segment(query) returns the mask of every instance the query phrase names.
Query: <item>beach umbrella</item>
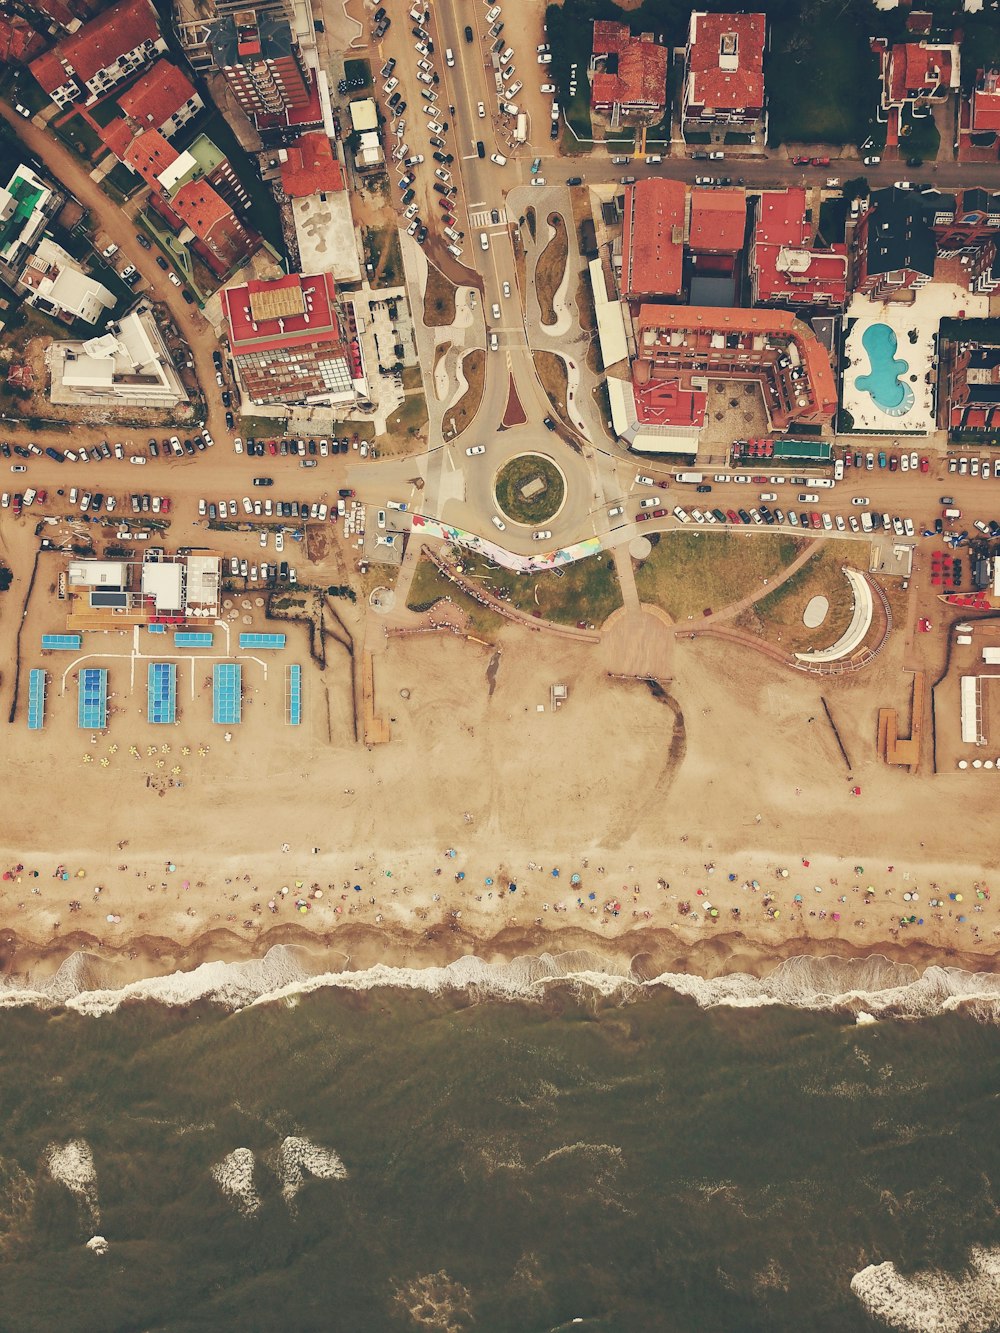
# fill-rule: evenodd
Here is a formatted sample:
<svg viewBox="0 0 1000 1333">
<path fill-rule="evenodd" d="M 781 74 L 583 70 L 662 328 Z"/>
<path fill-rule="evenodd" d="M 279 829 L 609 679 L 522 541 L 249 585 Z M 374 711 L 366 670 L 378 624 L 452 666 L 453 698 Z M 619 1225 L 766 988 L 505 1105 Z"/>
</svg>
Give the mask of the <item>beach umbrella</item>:
<svg viewBox="0 0 1000 1333">
<path fill-rule="evenodd" d="M 581 881 L 581 876 L 577 873 L 573 873 L 571 876 L 571 884 L 579 884 Z"/>
<path fill-rule="evenodd" d="M 354 891 L 356 892 L 360 892 L 361 890 L 361 886 L 359 885 L 355 885 L 354 887 Z"/>
<path fill-rule="evenodd" d="M 795 902 L 800 903 L 804 900 L 801 894 L 797 894 L 793 896 Z"/>
<path fill-rule="evenodd" d="M 596 899 L 596 893 L 594 892 L 590 892 L 588 896 L 589 900 L 591 900 L 592 901 Z"/>
<path fill-rule="evenodd" d="M 558 868 L 553 868 L 551 873 L 552 877 L 559 877 L 560 872 Z"/>
</svg>

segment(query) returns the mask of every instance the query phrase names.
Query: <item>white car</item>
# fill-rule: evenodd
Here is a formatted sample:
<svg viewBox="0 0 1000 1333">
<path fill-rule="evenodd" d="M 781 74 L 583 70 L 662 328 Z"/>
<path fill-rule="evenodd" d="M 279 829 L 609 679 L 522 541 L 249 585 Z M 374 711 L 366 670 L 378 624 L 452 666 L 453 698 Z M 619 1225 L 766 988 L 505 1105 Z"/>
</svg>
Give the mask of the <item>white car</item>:
<svg viewBox="0 0 1000 1333">
<path fill-rule="evenodd" d="M 545 178 L 539 176 L 535 176 L 530 183 L 532 187 L 543 187 L 547 184 Z"/>
<path fill-rule="evenodd" d="M 145 465 L 147 461 L 146 456 L 130 456 L 129 462 L 134 465 Z"/>
<path fill-rule="evenodd" d="M 503 295 L 505 299 L 509 299 L 511 295 L 511 288 L 509 282 L 504 281 L 502 285 Z"/>
<path fill-rule="evenodd" d="M 199 516 L 205 516 L 207 508 L 205 498 L 200 498 L 198 501 L 198 510 Z"/>
<path fill-rule="evenodd" d="M 500 166 L 506 165 L 507 159 L 503 154 L 497 153 L 492 153 L 490 159 L 492 162 Z"/>
<path fill-rule="evenodd" d="M 116 442 L 113 447 L 115 457 L 118 459 L 122 459 L 124 455 L 123 445 L 119 442 Z"/>
<path fill-rule="evenodd" d="M 156 514 L 161 513 L 161 497 L 154 495 L 151 502 L 152 512 Z"/>
<path fill-rule="evenodd" d="M 181 286 L 181 282 L 175 273 L 171 271 L 168 275 L 169 281 L 175 286 L 179 288 Z"/>
<path fill-rule="evenodd" d="M 469 456 L 477 456 L 485 454 L 486 450 L 486 446 L 481 444 L 468 447 L 465 452 Z"/>
<path fill-rule="evenodd" d="M 481 118 L 485 118 L 486 114 L 484 102 L 480 101 L 477 105 L 478 116 Z"/>
<path fill-rule="evenodd" d="M 379 509 L 377 512 L 377 526 L 381 529 L 385 529 L 386 525 L 386 513 L 384 509 Z"/>
<path fill-rule="evenodd" d="M 551 530 L 536 530 L 532 534 L 532 539 L 536 541 L 549 540 L 552 536 Z"/>
<path fill-rule="evenodd" d="M 284 539 L 282 531 L 275 532 L 275 548 L 276 552 L 282 552 L 284 547 Z"/>
<path fill-rule="evenodd" d="M 259 535 L 259 540 L 261 548 L 266 548 L 268 540 L 267 531 L 262 531 Z"/>
<path fill-rule="evenodd" d="M 230 517 L 236 517 L 238 513 L 238 507 L 235 499 L 229 499 L 228 504 L 228 512 Z"/>
<path fill-rule="evenodd" d="M 493 320 L 500 320 L 501 316 L 501 310 L 498 303 L 492 303 L 491 310 Z"/>
<path fill-rule="evenodd" d="M 235 454 L 243 454 L 243 442 L 241 437 L 237 436 L 233 440 Z"/>
<path fill-rule="evenodd" d="M 249 497 L 244 496 L 242 500 L 242 503 L 245 514 L 250 515 L 253 513 L 253 504 Z"/>
<path fill-rule="evenodd" d="M 909 472 L 909 455 L 905 452 L 901 455 L 900 462 L 900 470 L 903 472 Z"/>
<path fill-rule="evenodd" d="M 495 514 L 490 517 L 492 522 L 499 531 L 506 531 L 506 524 Z"/>
<path fill-rule="evenodd" d="M 624 507 L 620 505 L 616 505 L 609 508 L 607 516 L 611 519 L 621 516 L 624 512 Z"/>
</svg>

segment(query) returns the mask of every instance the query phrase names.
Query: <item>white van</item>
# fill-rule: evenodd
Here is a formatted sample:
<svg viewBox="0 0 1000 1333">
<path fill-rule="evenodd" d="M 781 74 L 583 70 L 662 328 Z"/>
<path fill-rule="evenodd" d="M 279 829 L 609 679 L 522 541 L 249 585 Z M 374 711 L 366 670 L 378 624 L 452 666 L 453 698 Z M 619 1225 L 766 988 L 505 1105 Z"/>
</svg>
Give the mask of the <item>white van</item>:
<svg viewBox="0 0 1000 1333">
<path fill-rule="evenodd" d="M 860 515 L 862 531 L 866 533 L 872 533 L 874 526 L 872 516 L 870 512 L 866 510 Z"/>
<path fill-rule="evenodd" d="M 817 488 L 832 488 L 835 484 L 834 478 L 822 477 L 811 478 L 811 484 Z"/>
<path fill-rule="evenodd" d="M 455 244 L 450 244 L 445 248 L 457 258 L 461 256 L 463 252 L 461 248 Z"/>
<path fill-rule="evenodd" d="M 455 67 L 455 60 L 452 48 L 446 48 L 445 55 L 447 67 Z"/>
<path fill-rule="evenodd" d="M 489 250 L 489 238 L 487 232 L 482 232 L 480 235 L 480 240 L 481 248 L 484 252 Z"/>
<path fill-rule="evenodd" d="M 821 501 L 819 495 L 811 492 L 803 492 L 798 494 L 797 499 L 800 504 L 817 504 Z"/>
</svg>

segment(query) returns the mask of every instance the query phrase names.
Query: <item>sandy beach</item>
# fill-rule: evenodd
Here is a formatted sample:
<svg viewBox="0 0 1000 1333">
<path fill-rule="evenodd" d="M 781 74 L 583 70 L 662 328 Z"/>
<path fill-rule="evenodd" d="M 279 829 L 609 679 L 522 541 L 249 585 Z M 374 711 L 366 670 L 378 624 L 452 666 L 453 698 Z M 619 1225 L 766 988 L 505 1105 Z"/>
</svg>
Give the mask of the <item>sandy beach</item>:
<svg viewBox="0 0 1000 1333">
<path fill-rule="evenodd" d="M 116 978 L 189 968 L 204 960 L 262 956 L 274 943 L 307 939 L 323 968 L 437 965 L 471 953 L 487 960 L 587 948 L 616 970 L 760 973 L 797 954 L 868 956 L 992 971 L 1000 929 L 990 883 L 996 855 L 988 834 L 993 797 L 952 775 L 918 779 L 877 764 L 871 736 L 876 708 L 899 685 L 889 653 L 858 683 L 796 677 L 764 663 L 744 662 L 734 684 L 731 649 L 702 642 L 678 646 L 675 678 L 660 698 L 643 683 L 609 680 L 597 649 L 510 631 L 495 650 L 448 635 L 388 639 L 376 660 L 377 702 L 392 718 L 393 743 L 368 751 L 349 735 L 348 674 L 333 660 L 307 691 L 307 723 L 293 736 L 274 724 L 278 703 L 263 687 L 229 745 L 191 709 L 181 716 L 166 757 L 125 701 L 93 744 L 66 708 L 43 738 L 10 729 L 0 890 L 4 976 L 39 980 L 78 950 L 114 963 Z M 825 695 L 853 761 L 850 776 L 822 714 Z M 558 713 L 545 706 L 552 681 L 569 685 L 569 701 Z M 182 779 L 167 776 L 186 744 Z M 88 749 L 110 762 L 81 762 Z"/>
</svg>

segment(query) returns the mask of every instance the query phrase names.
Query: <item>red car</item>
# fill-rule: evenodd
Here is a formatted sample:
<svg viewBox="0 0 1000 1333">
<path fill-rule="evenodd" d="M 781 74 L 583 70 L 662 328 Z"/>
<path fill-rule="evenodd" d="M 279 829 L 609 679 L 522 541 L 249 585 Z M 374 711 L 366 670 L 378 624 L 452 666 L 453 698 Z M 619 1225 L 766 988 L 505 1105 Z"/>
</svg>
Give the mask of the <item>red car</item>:
<svg viewBox="0 0 1000 1333">
<path fill-rule="evenodd" d="M 731 509 L 725 512 L 729 523 L 737 524 L 741 522 L 740 518 L 737 512 Z"/>
<path fill-rule="evenodd" d="M 171 502 L 169 497 L 161 497 L 161 512 L 165 514 L 169 514 L 171 507 Z"/>
<path fill-rule="evenodd" d="M 810 158 L 803 156 L 796 156 L 791 159 L 793 165 L 810 165 Z"/>
<path fill-rule="evenodd" d="M 268 442 L 268 450 L 271 455 L 278 455 L 278 447 L 277 442 L 272 440 Z"/>
<path fill-rule="evenodd" d="M 668 489 L 670 484 L 668 480 L 662 480 L 656 483 L 657 486 L 662 489 Z"/>
<path fill-rule="evenodd" d="M 824 156 L 820 157 L 815 157 L 811 159 L 811 164 L 815 166 L 828 166 L 831 160 L 829 156 Z"/>
<path fill-rule="evenodd" d="M 650 517 L 650 511 L 639 511 L 635 516 L 635 521 L 638 522 L 647 521 Z"/>
<path fill-rule="evenodd" d="M 813 529 L 819 529 L 822 527 L 822 523 L 820 515 L 817 511 L 812 511 L 810 514 L 810 522 Z"/>
<path fill-rule="evenodd" d="M 666 517 L 667 511 L 661 508 L 662 509 L 655 509 L 653 512 L 653 517 L 658 519 Z"/>
<path fill-rule="evenodd" d="M 926 457 L 921 457 L 919 465 L 921 473 L 929 473 L 929 459 Z"/>
<path fill-rule="evenodd" d="M 44 504 L 47 500 L 47 490 L 41 487 L 37 492 L 36 499 L 37 503 Z"/>
</svg>

